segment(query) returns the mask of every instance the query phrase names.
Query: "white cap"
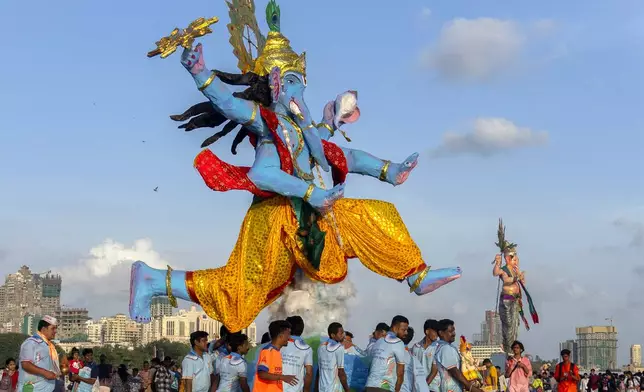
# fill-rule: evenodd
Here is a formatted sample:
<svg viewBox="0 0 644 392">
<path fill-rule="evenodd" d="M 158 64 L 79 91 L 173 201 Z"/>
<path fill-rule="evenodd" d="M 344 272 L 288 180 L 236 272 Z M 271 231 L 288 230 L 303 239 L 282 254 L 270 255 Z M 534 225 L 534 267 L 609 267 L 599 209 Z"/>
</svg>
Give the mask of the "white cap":
<svg viewBox="0 0 644 392">
<path fill-rule="evenodd" d="M 41 320 L 46 322 L 50 324 L 50 325 L 57 326 L 58 324 L 57 320 L 55 317 L 47 315 L 44 315 Z"/>
</svg>

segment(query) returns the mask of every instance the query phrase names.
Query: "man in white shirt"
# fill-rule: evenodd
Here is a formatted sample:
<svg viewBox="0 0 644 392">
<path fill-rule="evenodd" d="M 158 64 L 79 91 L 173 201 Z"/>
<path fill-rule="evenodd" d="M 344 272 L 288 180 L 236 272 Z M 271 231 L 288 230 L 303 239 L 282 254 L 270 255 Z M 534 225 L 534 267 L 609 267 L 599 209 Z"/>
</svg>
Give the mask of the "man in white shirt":
<svg viewBox="0 0 644 392">
<path fill-rule="evenodd" d="M 389 327 L 386 323 L 382 322 L 381 322 L 379 323 L 378 323 L 373 333 L 365 350 L 368 356 L 369 354 L 370 356 L 370 351 L 374 344 L 380 339 L 385 337 L 389 331 Z"/>
<path fill-rule="evenodd" d="M 247 363 L 243 356 L 246 355 L 250 347 L 248 337 L 244 334 L 236 333 L 228 335 L 227 342 L 230 349 L 230 354 L 223 357 L 219 360 L 219 366 L 217 370 L 219 375 L 219 381 L 216 392 L 251 392 L 247 380 Z"/>
<path fill-rule="evenodd" d="M 319 392 L 349 392 L 349 387 L 346 374 L 344 370 L 344 358 L 345 352 L 343 344 L 344 336 L 344 331 L 341 323 L 333 322 L 328 326 L 329 341 L 321 343 L 318 349 L 318 384 Z"/>
<path fill-rule="evenodd" d="M 411 327 L 408 328 L 407 336 L 402 340 L 406 347 L 408 361 L 405 366 L 405 376 L 401 390 L 401 392 L 429 392 L 427 381 L 427 374 L 419 359 L 414 356 L 409 349 L 409 345 L 414 337 L 414 329 Z"/>
<path fill-rule="evenodd" d="M 281 348 L 280 351 L 282 358 L 282 374 L 295 376 L 298 381 L 296 385 L 291 385 L 285 382 L 283 384 L 283 392 L 309 392 L 312 383 L 313 371 L 313 365 L 312 348 L 304 342 L 301 336 L 304 330 L 304 320 L 299 316 L 291 316 L 285 320 L 291 324 L 291 336 L 287 345 Z"/>
<path fill-rule="evenodd" d="M 426 373 L 426 381 L 430 392 L 440 392 L 440 378 L 438 374 L 438 369 L 436 364 L 434 358 L 438 344 L 438 321 L 431 319 L 427 319 L 424 324 L 424 329 L 425 337 L 411 348 L 412 356 L 418 359 L 424 368 L 424 372 Z"/>
<path fill-rule="evenodd" d="M 347 331 L 345 331 L 345 338 L 343 342 L 343 343 L 345 350 L 345 354 L 350 355 L 355 355 L 360 357 L 364 357 L 366 356 L 366 352 L 361 349 L 354 344 L 353 341 L 354 336 L 351 332 Z"/>
<path fill-rule="evenodd" d="M 408 318 L 398 315 L 393 318 L 389 331 L 385 337 L 376 341 L 370 351 L 372 359 L 370 370 L 366 385 L 366 392 L 380 392 L 384 391 L 393 392 L 400 392 L 404 380 L 405 372 L 405 365 L 407 361 L 408 354 L 405 349 L 405 346 L 402 340 L 406 336 L 409 323 Z"/>
</svg>

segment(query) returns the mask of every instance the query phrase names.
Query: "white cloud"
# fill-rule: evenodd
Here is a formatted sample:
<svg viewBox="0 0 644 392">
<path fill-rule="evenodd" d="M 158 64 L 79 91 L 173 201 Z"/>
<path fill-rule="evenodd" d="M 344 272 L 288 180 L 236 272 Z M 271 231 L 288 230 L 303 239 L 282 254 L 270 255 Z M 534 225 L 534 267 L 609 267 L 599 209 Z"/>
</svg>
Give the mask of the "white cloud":
<svg viewBox="0 0 644 392">
<path fill-rule="evenodd" d="M 139 260 L 144 261 L 149 265 L 156 268 L 165 268 L 167 264 L 156 251 L 152 250 L 152 241 L 149 239 L 140 239 L 135 241 L 132 247 L 128 247 L 111 239 L 106 239 L 103 243 L 89 250 L 90 257 L 83 260 L 80 264 L 86 268 L 93 277 L 103 277 L 109 274 L 116 267 L 123 264 L 130 264 Z"/>
<path fill-rule="evenodd" d="M 425 20 L 430 18 L 432 14 L 432 12 L 430 8 L 425 6 L 421 8 L 421 18 Z"/>
<path fill-rule="evenodd" d="M 485 80 L 493 77 L 513 66 L 517 60 L 524 46 L 525 38 L 518 25 L 515 21 L 490 18 L 467 19 L 457 18 L 445 24 L 442 29 L 436 45 L 427 51 L 424 55 L 424 64 L 436 70 L 443 77 L 455 80 Z"/>
<path fill-rule="evenodd" d="M 145 262 L 152 267 L 164 269 L 171 263 L 163 258 L 154 248 L 151 239 L 140 239 L 135 241 L 131 247 L 107 238 L 100 244 L 90 249 L 87 256 L 80 259 L 77 263 L 60 268 L 54 271 L 61 274 L 65 283 L 63 298 L 64 303 L 87 307 L 95 316 L 98 309 L 102 315 L 127 312 L 129 298 L 130 268 L 132 263 L 139 260 Z"/>
<path fill-rule="evenodd" d="M 433 157 L 440 157 L 467 154 L 471 154 L 489 156 L 503 151 L 529 147 L 541 146 L 547 143 L 549 135 L 545 132 L 538 132 L 526 127 L 519 127 L 511 121 L 504 118 L 478 118 L 473 122 L 471 131 L 464 133 L 458 133 L 449 131 L 444 134 L 442 144 L 436 148 L 431 153 Z"/>
</svg>

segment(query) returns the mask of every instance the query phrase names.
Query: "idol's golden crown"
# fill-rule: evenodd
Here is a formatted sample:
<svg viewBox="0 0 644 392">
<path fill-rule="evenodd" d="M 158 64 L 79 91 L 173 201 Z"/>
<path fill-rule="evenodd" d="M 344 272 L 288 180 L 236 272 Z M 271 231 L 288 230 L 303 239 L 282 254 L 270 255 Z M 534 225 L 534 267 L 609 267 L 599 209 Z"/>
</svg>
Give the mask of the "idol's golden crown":
<svg viewBox="0 0 644 392">
<path fill-rule="evenodd" d="M 294 52 L 290 45 L 290 41 L 283 35 L 279 32 L 271 31 L 268 34 L 265 45 L 260 55 L 255 60 L 253 72 L 261 76 L 269 74 L 274 67 L 279 67 L 282 77 L 286 72 L 296 72 L 306 76 L 306 62 L 305 53 L 299 55 Z"/>
</svg>

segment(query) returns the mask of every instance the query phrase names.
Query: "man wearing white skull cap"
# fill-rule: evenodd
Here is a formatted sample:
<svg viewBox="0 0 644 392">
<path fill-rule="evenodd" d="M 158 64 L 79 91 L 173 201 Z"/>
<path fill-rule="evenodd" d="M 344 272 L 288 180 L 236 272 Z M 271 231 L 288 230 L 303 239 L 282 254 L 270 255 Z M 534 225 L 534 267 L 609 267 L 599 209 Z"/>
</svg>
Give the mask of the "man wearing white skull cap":
<svg viewBox="0 0 644 392">
<path fill-rule="evenodd" d="M 51 316 L 43 316 L 38 325 L 38 331 L 32 336 L 26 339 L 21 346 L 19 360 L 19 379 L 17 387 L 17 391 L 24 392 L 53 392 L 56 386 L 56 381 L 61 374 L 58 354 L 54 344 L 52 341 L 55 337 L 58 325 L 57 320 Z"/>
</svg>

